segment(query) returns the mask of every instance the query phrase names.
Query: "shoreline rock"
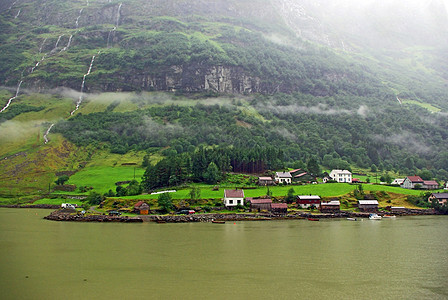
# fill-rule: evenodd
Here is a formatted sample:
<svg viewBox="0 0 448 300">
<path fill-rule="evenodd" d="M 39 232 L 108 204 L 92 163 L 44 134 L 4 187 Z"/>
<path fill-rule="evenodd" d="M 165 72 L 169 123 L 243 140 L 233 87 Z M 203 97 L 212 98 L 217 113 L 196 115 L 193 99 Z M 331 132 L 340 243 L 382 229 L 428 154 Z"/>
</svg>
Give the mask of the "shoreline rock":
<svg viewBox="0 0 448 300">
<path fill-rule="evenodd" d="M 342 211 L 342 212 L 322 214 L 313 214 L 305 212 L 296 212 L 288 214 L 259 213 L 255 214 L 248 213 L 236 214 L 225 214 L 213 213 L 185 215 L 145 215 L 133 217 L 125 216 L 91 215 L 87 215 L 75 214 L 76 210 L 66 209 L 60 209 L 53 212 L 48 216 L 44 217 L 44 219 L 56 221 L 98 222 L 123 222 L 127 223 L 134 222 L 182 223 L 201 222 L 224 221 L 257 221 L 280 220 L 288 220 L 314 218 L 318 219 L 355 218 L 368 218 L 370 213 L 352 212 Z M 422 215 L 439 215 L 432 209 L 410 209 L 393 215 L 401 216 Z M 388 214 L 387 212 L 380 212 L 377 214 L 382 215 Z"/>
</svg>

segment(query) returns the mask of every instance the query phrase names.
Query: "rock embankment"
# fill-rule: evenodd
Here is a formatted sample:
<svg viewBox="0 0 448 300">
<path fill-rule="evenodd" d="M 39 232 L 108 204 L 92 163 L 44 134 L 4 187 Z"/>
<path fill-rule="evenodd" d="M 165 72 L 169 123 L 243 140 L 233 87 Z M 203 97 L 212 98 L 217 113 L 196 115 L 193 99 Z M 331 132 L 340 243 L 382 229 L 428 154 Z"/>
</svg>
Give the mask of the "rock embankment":
<svg viewBox="0 0 448 300">
<path fill-rule="evenodd" d="M 144 221 L 139 217 L 118 216 L 98 215 L 85 215 L 76 213 L 76 211 L 67 209 L 60 209 L 62 210 L 57 210 L 53 212 L 49 215 L 43 218 L 45 219 L 55 221 L 66 221 L 89 222 L 114 222 L 135 223 L 140 223 Z"/>
<path fill-rule="evenodd" d="M 148 215 L 132 217 L 124 216 L 92 215 L 83 215 L 78 213 L 74 210 L 68 209 L 60 209 L 53 212 L 48 216 L 44 218 L 48 220 L 61 221 L 96 222 L 144 222 L 177 223 L 225 221 L 231 222 L 236 221 L 255 221 L 278 220 L 287 220 L 313 218 L 321 219 L 340 218 L 368 218 L 370 213 L 364 213 L 344 211 L 332 213 L 313 214 L 305 212 L 295 212 L 287 214 L 258 213 L 256 214 L 251 213 L 225 214 L 214 213 L 204 214 L 180 215 Z M 432 215 L 437 214 L 433 209 L 410 209 L 397 214 L 402 216 L 409 215 Z M 380 216 L 386 213 L 380 212 Z"/>
</svg>

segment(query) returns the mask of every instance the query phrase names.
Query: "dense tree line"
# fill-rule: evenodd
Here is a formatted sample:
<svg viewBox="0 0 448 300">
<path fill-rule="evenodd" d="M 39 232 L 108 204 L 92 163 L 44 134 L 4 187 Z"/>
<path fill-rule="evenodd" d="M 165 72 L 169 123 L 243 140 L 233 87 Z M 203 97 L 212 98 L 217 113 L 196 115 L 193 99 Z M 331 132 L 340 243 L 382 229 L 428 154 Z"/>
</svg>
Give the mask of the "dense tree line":
<svg viewBox="0 0 448 300">
<path fill-rule="evenodd" d="M 276 149 L 272 146 L 268 146 L 264 149 L 249 149 L 230 147 L 207 147 L 200 146 L 196 151 L 179 154 L 174 154 L 160 161 L 154 165 L 148 165 L 142 179 L 142 187 L 146 190 L 150 190 L 161 187 L 176 186 L 185 183 L 186 181 L 203 182 L 211 184 L 215 184 L 220 181 L 227 172 L 262 173 L 269 169 L 277 169 L 283 167 L 282 156 L 281 150 Z"/>
<path fill-rule="evenodd" d="M 341 109 L 332 103 L 335 99 L 328 98 L 327 104 L 316 109 L 313 98 L 299 95 L 280 95 L 270 97 L 256 96 L 251 100 L 252 108 L 259 112 L 259 116 L 247 113 L 246 106 L 195 105 L 190 107 L 170 105 L 129 112 L 119 113 L 108 111 L 77 116 L 57 124 L 54 130 L 63 134 L 70 140 L 79 145 L 87 145 L 92 143 L 108 145 L 113 153 L 125 153 L 130 150 L 161 151 L 164 156 L 172 156 L 185 153 L 197 153 L 189 158 L 201 167 L 199 172 L 192 171 L 197 180 L 212 160 L 220 171 L 231 170 L 238 172 L 259 173 L 266 169 L 276 169 L 284 163 L 291 165 L 307 162 L 312 158 L 316 159 L 318 164 L 331 168 L 347 168 L 354 166 L 369 168 L 374 164 L 380 170 L 399 170 L 406 174 L 416 173 L 422 169 L 430 169 L 434 175 L 442 179 L 448 176 L 448 152 L 443 144 L 448 138 L 446 130 L 447 122 L 446 118 L 434 116 L 422 109 L 410 110 L 392 105 L 384 109 L 358 113 L 358 109 Z M 209 153 L 207 146 L 219 146 L 216 150 Z M 220 159 L 213 157 L 220 151 L 225 152 Z"/>
</svg>

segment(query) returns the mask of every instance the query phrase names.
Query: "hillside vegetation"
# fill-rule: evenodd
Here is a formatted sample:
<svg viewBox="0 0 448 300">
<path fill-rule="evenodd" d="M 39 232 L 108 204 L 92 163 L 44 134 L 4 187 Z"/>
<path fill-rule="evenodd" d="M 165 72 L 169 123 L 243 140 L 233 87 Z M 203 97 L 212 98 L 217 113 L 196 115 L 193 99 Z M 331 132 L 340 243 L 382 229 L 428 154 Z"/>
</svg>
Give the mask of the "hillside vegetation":
<svg viewBox="0 0 448 300">
<path fill-rule="evenodd" d="M 416 42 L 408 34 L 398 35 L 395 28 L 384 29 L 388 38 L 379 43 L 383 47 L 373 48 L 379 32 L 368 31 L 364 41 L 358 31 L 367 30 L 367 25 L 358 26 L 351 34 L 341 27 L 345 22 L 359 25 L 357 20 L 324 19 L 332 10 L 342 13 L 335 5 L 319 6 L 311 1 L 217 1 L 205 4 L 201 1 L 129 1 L 6 0 L 0 3 L 0 110 L 0 197 L 25 197 L 30 199 L 47 192 L 61 171 L 84 172 L 100 170 L 98 190 L 113 188 L 120 175 L 106 176 L 108 168 L 116 168 L 122 160 L 136 164 L 138 179 L 145 172 L 140 166 L 145 155 L 154 164 L 163 158 L 193 155 L 200 148 L 215 148 L 237 153 L 227 156 L 240 162 L 232 164 L 233 171 L 252 172 L 290 167 L 304 167 L 311 159 L 326 168 L 357 168 L 368 171 L 374 168 L 403 176 L 429 170 L 431 177 L 440 180 L 448 179 L 448 151 L 446 147 L 448 120 L 448 97 L 445 43 L 434 43 L 432 38 L 425 44 L 424 33 L 416 31 Z M 443 27 L 445 20 L 438 12 L 437 6 L 430 6 L 431 16 L 437 16 L 434 26 L 425 27 L 428 35 Z M 402 17 L 404 27 L 414 28 L 414 22 Z M 249 169 L 261 156 L 266 164 Z M 129 180 L 129 169 L 126 174 L 122 180 Z"/>
</svg>

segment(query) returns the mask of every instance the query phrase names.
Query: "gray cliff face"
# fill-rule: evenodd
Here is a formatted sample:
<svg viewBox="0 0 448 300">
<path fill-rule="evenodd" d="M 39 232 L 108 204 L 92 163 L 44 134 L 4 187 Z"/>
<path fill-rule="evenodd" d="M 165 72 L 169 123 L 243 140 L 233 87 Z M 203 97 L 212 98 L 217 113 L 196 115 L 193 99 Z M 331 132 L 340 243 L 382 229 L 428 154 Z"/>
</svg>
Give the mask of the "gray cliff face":
<svg viewBox="0 0 448 300">
<path fill-rule="evenodd" d="M 260 83 L 260 78 L 247 75 L 241 67 L 229 66 L 210 66 L 189 65 L 185 66 L 171 66 L 162 71 L 159 71 L 155 74 L 150 71 L 138 73 L 133 73 L 129 72 L 121 75 L 116 75 L 112 81 L 109 75 L 97 76 L 95 81 L 100 85 L 87 85 L 88 91 L 106 91 L 110 92 L 131 90 L 160 91 L 175 91 L 180 90 L 188 92 L 210 91 L 222 93 L 239 94 L 247 94 L 257 92 L 261 92 L 266 88 Z M 123 86 L 122 82 L 127 83 Z"/>
</svg>

